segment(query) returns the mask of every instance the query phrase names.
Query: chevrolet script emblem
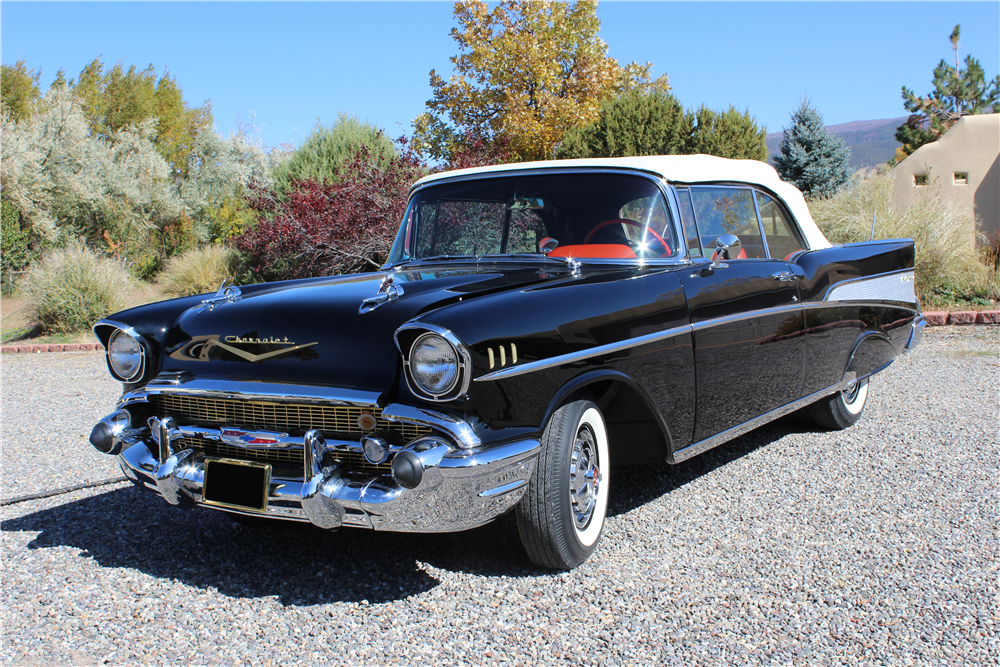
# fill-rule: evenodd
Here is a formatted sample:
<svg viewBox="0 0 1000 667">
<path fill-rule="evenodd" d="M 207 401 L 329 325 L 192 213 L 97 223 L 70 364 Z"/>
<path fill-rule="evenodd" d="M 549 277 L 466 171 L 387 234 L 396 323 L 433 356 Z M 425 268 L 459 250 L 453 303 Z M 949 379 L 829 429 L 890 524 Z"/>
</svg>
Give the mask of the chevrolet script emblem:
<svg viewBox="0 0 1000 667">
<path fill-rule="evenodd" d="M 230 335 L 221 340 L 218 334 L 193 337 L 190 342 L 170 354 L 171 358 L 204 361 L 209 361 L 209 352 L 214 347 L 220 348 L 243 359 L 252 363 L 257 363 L 317 345 L 318 341 L 299 345 L 287 338 L 263 338 L 234 336 Z M 279 349 L 255 354 L 236 345 L 255 345 L 284 346 Z"/>
</svg>

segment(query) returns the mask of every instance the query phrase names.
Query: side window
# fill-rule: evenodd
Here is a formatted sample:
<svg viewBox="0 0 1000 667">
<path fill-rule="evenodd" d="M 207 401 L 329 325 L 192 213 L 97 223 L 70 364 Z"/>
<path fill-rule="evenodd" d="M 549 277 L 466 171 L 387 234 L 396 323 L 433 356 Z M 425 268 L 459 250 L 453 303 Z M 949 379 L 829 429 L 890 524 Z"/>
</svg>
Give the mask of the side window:
<svg viewBox="0 0 1000 667">
<path fill-rule="evenodd" d="M 676 191 L 681 220 L 688 247 L 692 256 L 699 256 L 704 257 L 702 246 L 695 221 L 690 192 L 687 188 L 678 188 Z"/>
<path fill-rule="evenodd" d="M 760 215 L 769 253 L 772 258 L 785 259 L 795 252 L 804 249 L 804 245 L 794 224 L 787 218 L 785 213 L 774 199 L 763 193 L 755 191 Z"/>
<path fill-rule="evenodd" d="M 692 187 L 691 192 L 693 208 L 704 256 L 709 257 L 714 251 L 715 240 L 721 235 L 727 233 L 736 235 L 740 240 L 746 258 L 766 258 L 765 252 L 751 190 L 742 188 L 724 187 Z"/>
</svg>

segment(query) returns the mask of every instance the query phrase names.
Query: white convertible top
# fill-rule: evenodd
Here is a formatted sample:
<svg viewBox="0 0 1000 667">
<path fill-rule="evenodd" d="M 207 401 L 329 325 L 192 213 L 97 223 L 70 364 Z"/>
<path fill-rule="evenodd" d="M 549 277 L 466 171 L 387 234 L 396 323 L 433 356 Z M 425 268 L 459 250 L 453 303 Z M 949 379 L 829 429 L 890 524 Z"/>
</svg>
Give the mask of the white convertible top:
<svg viewBox="0 0 1000 667">
<path fill-rule="evenodd" d="M 733 182 L 759 185 L 771 191 L 781 199 L 796 219 L 805 237 L 805 242 L 809 249 L 825 248 L 831 245 L 814 222 L 802 194 L 795 186 L 781 180 L 774 168 L 763 162 L 752 160 L 737 160 L 706 155 L 671 155 L 667 156 L 647 156 L 612 158 L 591 158 L 517 163 L 442 172 L 423 177 L 413 187 L 418 187 L 435 181 L 474 174 L 557 168 L 607 168 L 640 170 L 658 175 L 670 182 L 681 184 L 722 183 Z"/>
</svg>

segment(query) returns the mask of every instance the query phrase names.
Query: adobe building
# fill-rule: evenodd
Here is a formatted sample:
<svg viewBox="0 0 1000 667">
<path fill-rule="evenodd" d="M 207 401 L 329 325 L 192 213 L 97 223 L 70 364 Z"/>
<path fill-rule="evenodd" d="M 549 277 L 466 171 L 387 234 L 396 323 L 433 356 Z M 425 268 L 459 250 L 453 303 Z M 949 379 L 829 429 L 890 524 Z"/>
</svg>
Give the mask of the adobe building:
<svg viewBox="0 0 1000 667">
<path fill-rule="evenodd" d="M 980 231 L 992 245 L 1000 242 L 1000 113 L 963 116 L 937 141 L 922 146 L 893 169 L 895 180 L 893 203 L 898 207 L 909 207 L 921 197 L 933 192 L 948 200 L 973 205 Z M 974 243 L 974 230 L 970 230 L 970 243 Z"/>
</svg>

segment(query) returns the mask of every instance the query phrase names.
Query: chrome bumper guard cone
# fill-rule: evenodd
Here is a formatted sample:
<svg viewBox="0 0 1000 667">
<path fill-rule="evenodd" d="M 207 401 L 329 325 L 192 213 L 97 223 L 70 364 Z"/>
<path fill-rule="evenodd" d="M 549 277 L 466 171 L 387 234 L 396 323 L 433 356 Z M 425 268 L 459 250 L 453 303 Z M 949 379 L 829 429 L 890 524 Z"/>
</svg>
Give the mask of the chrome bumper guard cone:
<svg viewBox="0 0 1000 667">
<path fill-rule="evenodd" d="M 418 466 L 420 476 L 407 475 L 402 484 L 389 475 L 355 473 L 336 465 L 322 466 L 325 453 L 338 447 L 359 446 L 356 442 L 328 441 L 317 431 L 309 431 L 302 438 L 284 437 L 280 447 L 303 449 L 303 477 L 293 479 L 271 476 L 265 511 L 224 506 L 226 511 L 311 523 L 323 529 L 336 529 L 344 525 L 388 531 L 413 532 L 451 532 L 477 527 L 494 519 L 519 501 L 531 476 L 540 447 L 538 440 L 525 440 L 465 450 L 445 437 L 429 436 L 418 439 L 394 454 L 407 460 L 407 470 Z M 125 429 L 116 435 L 115 447 L 122 470 L 136 485 L 158 492 L 168 503 L 187 509 L 200 505 L 220 509 L 204 501 L 205 457 L 200 451 L 180 446 L 183 438 L 195 437 L 217 441 L 221 436 L 220 430 L 177 425 L 169 418 L 150 418 L 149 428 Z"/>
</svg>

